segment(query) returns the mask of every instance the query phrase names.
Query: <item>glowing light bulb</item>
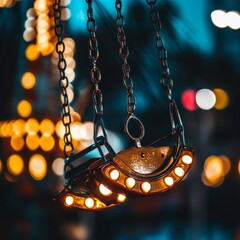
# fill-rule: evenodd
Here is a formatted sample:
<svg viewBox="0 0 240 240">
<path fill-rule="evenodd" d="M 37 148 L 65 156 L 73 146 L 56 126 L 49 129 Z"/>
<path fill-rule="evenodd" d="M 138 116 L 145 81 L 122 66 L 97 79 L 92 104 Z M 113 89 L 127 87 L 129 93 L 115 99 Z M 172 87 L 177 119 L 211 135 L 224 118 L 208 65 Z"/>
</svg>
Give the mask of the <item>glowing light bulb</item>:
<svg viewBox="0 0 240 240">
<path fill-rule="evenodd" d="M 151 184 L 148 182 L 144 182 L 141 184 L 141 188 L 144 193 L 146 193 L 150 192 L 151 188 Z"/>
<path fill-rule="evenodd" d="M 174 172 L 178 177 L 182 177 L 184 174 L 184 170 L 180 167 L 176 167 L 174 171 Z"/>
<path fill-rule="evenodd" d="M 71 196 L 66 196 L 65 201 L 65 205 L 70 206 L 74 203 L 74 198 Z"/>
<path fill-rule="evenodd" d="M 107 196 L 111 195 L 112 193 L 112 191 L 110 190 L 102 184 L 99 185 L 99 190 L 102 195 Z"/>
<path fill-rule="evenodd" d="M 14 154 L 10 156 L 7 160 L 7 167 L 9 171 L 11 174 L 16 176 L 22 173 L 22 172 L 24 168 L 24 162 L 22 158 L 20 158 L 22 157 L 16 154 Z"/>
<path fill-rule="evenodd" d="M 93 198 L 86 198 L 85 201 L 85 205 L 86 207 L 91 209 L 92 208 L 93 208 L 95 203 Z"/>
<path fill-rule="evenodd" d="M 191 164 L 193 159 L 192 158 L 191 156 L 187 155 L 183 155 L 182 157 L 182 161 L 186 164 Z"/>
<path fill-rule="evenodd" d="M 164 178 L 164 181 L 167 186 L 172 186 L 174 183 L 174 181 L 172 177 L 168 177 Z"/>
<path fill-rule="evenodd" d="M 120 175 L 118 170 L 114 169 L 110 171 L 110 178 L 113 180 L 117 180 L 118 179 Z"/>
<path fill-rule="evenodd" d="M 136 182 L 134 181 L 136 180 L 130 177 L 128 177 L 125 182 L 126 186 L 131 189 L 132 188 L 134 187 Z"/>
<path fill-rule="evenodd" d="M 126 200 L 126 196 L 122 194 L 118 194 L 117 200 L 119 201 L 117 202 L 124 202 Z"/>
</svg>

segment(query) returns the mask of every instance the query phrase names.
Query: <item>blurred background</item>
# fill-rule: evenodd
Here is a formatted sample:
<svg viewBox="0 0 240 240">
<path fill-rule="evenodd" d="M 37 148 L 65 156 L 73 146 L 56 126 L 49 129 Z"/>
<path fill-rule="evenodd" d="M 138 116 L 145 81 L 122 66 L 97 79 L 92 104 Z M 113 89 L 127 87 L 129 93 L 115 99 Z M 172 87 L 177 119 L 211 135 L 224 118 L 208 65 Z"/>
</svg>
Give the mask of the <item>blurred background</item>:
<svg viewBox="0 0 240 240">
<path fill-rule="evenodd" d="M 98 239 L 125 240 L 167 240 L 171 239 L 214 240 L 240 240 L 240 234 L 240 97 L 239 93 L 240 79 L 240 27 L 239 2 L 235 0 L 198 0 L 194 1 L 160 0 L 157 4 L 162 24 L 162 34 L 168 53 L 169 66 L 174 83 L 173 94 L 180 110 L 185 129 L 187 145 L 194 147 L 196 151 L 195 162 L 186 179 L 170 190 L 155 197 L 143 199 L 130 199 L 123 204 L 107 210 L 92 213 L 66 207 L 53 200 L 54 195 L 64 183 L 63 172 L 63 130 L 60 115 L 61 101 L 58 83 L 57 55 L 55 49 L 54 25 L 52 7 L 53 1 L 39 0 L 1 0 L 0 5 L 0 239 L 43 239 L 90 240 Z M 170 123 L 167 96 L 160 83 L 161 70 L 155 46 L 154 37 L 149 16 L 149 8 L 144 0 L 135 1 L 123 0 L 123 13 L 126 19 L 125 28 L 130 53 L 129 60 L 137 103 L 136 113 L 145 125 L 146 133 L 143 144 L 148 144 L 170 132 Z M 62 16 L 66 49 L 65 56 L 67 63 L 66 72 L 70 82 L 68 92 L 72 109 L 73 123 L 71 127 L 75 149 L 79 151 L 92 144 L 92 124 L 93 115 L 91 97 L 92 86 L 89 79 L 90 62 L 88 58 L 88 33 L 86 27 L 86 15 L 87 5 L 84 0 L 80 1 L 62 0 Z M 118 46 L 114 21 L 116 15 L 114 1 L 98 0 L 93 3 L 94 14 L 98 27 L 97 31 L 100 53 L 98 64 L 102 73 L 102 81 L 100 87 L 103 93 L 104 119 L 112 147 L 117 151 L 132 145 L 124 134 L 123 123 L 127 114 L 126 93 L 122 85 L 121 60 L 118 55 Z"/>
</svg>

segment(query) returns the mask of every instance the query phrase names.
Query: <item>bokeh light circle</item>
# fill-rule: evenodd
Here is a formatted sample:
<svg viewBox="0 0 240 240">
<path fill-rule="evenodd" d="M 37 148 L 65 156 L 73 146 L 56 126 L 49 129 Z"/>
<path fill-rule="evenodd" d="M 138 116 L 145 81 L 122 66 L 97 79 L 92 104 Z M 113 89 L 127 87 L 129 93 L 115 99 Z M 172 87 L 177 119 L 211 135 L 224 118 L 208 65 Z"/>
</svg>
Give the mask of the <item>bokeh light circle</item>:
<svg viewBox="0 0 240 240">
<path fill-rule="evenodd" d="M 202 89 L 198 91 L 197 90 L 196 97 L 196 102 L 199 107 L 204 110 L 209 110 L 214 107 L 214 106 L 216 102 L 216 97 L 214 93 L 211 90 L 207 89 Z"/>
</svg>

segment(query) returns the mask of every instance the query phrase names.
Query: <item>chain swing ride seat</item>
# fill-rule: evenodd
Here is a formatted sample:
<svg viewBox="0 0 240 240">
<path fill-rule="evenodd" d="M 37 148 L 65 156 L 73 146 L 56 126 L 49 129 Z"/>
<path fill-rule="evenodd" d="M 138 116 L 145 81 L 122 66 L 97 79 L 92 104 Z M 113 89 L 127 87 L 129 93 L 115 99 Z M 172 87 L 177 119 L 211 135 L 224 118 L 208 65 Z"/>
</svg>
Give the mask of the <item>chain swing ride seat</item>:
<svg viewBox="0 0 240 240">
<path fill-rule="evenodd" d="M 64 168 L 65 178 L 66 182 L 64 187 L 57 196 L 66 206 L 71 206 L 86 210 L 99 210 L 108 208 L 125 201 L 126 197 L 144 197 L 157 194 L 170 188 L 186 176 L 192 164 L 194 156 L 194 149 L 185 145 L 184 129 L 176 103 L 172 96 L 172 91 L 173 84 L 167 62 L 167 52 L 160 34 L 161 25 L 158 13 L 155 8 L 156 0 L 146 0 L 150 8 L 150 15 L 154 32 L 156 36 L 156 46 L 163 73 L 161 80 L 164 89 L 166 89 L 169 101 L 169 109 L 171 125 L 171 133 L 167 136 L 160 139 L 145 147 L 141 145 L 141 140 L 144 136 L 145 132 L 144 126 L 134 113 L 136 106 L 136 100 L 133 91 L 133 82 L 130 76 L 130 67 L 127 61 L 129 55 L 124 28 L 124 18 L 121 12 L 122 8 L 122 4 L 121 0 L 116 0 L 115 5 L 117 15 L 115 22 L 117 29 L 117 39 L 119 43 L 119 54 L 122 60 L 123 85 L 127 92 L 127 99 L 128 103 L 127 108 L 128 114 L 124 124 L 124 129 L 127 136 L 131 139 L 135 141 L 135 146 L 129 148 L 118 153 L 115 152 L 109 143 L 107 134 L 102 117 L 103 116 L 102 93 L 99 87 L 101 79 L 101 73 L 97 65 L 99 54 L 98 44 L 96 36 L 96 23 L 93 15 L 92 0 L 86 0 L 88 7 L 87 13 L 88 19 L 87 24 L 87 28 L 89 32 L 89 58 L 92 63 L 92 68 L 90 72 L 90 78 L 95 88 L 92 95 L 94 115 L 94 128 L 93 139 L 95 143 L 78 153 L 74 154 L 70 127 L 71 119 L 68 98 L 66 91 L 68 80 L 65 74 L 66 62 L 63 55 L 65 47 L 63 40 L 62 42 L 63 29 L 61 21 L 61 15 L 60 0 L 55 0 L 53 7 L 54 11 L 55 31 L 58 41 L 56 45 L 56 50 L 59 56 L 59 64 L 60 78 L 59 82 L 64 100 L 62 107 L 62 120 L 66 130 L 64 137 L 65 147 L 64 151 L 66 156 Z M 139 137 L 133 137 L 130 132 L 129 125 L 131 121 L 138 123 L 141 131 Z M 96 158 L 89 157 L 93 151 L 97 151 L 99 156 Z M 163 145 L 164 141 L 172 140 L 172 145 Z M 70 154 L 65 148 L 70 148 Z M 99 129 L 102 134 L 99 136 Z"/>
</svg>

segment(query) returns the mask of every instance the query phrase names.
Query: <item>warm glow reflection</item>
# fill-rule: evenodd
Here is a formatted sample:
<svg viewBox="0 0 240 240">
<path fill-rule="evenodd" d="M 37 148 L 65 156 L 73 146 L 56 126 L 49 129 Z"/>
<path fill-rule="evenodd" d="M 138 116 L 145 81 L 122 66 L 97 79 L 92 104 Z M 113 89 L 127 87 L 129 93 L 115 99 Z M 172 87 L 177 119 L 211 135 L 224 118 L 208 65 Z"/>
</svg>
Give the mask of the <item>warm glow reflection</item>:
<svg viewBox="0 0 240 240">
<path fill-rule="evenodd" d="M 240 161 L 239 159 L 238 166 L 238 172 L 240 176 Z"/>
<path fill-rule="evenodd" d="M 0 158 L 0 172 L 1 174 L 3 169 L 2 164 L 2 160 Z"/>
<path fill-rule="evenodd" d="M 13 135 L 11 138 L 10 142 L 11 146 L 15 151 L 19 151 L 23 149 L 22 148 L 24 147 L 24 140 L 22 136 L 20 135 Z"/>
<path fill-rule="evenodd" d="M 82 139 L 81 138 L 81 134 L 80 133 L 81 129 L 81 125 L 83 125 L 79 122 L 75 122 L 71 124 L 71 132 L 73 139 L 78 140 Z"/>
<path fill-rule="evenodd" d="M 46 176 L 47 170 L 47 164 L 45 159 L 42 155 L 38 154 L 34 154 L 30 159 L 29 164 L 29 172 L 33 179 L 34 178 L 36 180 L 40 180 L 44 178 Z"/>
<path fill-rule="evenodd" d="M 40 124 L 40 130 L 42 134 L 47 134 L 52 135 L 54 131 L 54 123 L 49 119 L 43 119 Z"/>
<path fill-rule="evenodd" d="M 48 151 L 52 150 L 55 144 L 55 142 L 54 138 L 50 135 L 45 135 L 45 134 L 41 136 L 40 141 L 40 147 L 41 147 L 43 151 Z"/>
<path fill-rule="evenodd" d="M 24 164 L 23 160 L 20 155 L 15 154 L 13 155 L 11 155 L 7 160 L 7 167 L 9 172 L 13 175 L 17 175 L 21 174 L 24 168 Z"/>
<path fill-rule="evenodd" d="M 27 101 L 26 100 L 22 100 L 18 103 L 17 107 L 17 111 L 20 116 L 24 118 L 28 117 L 31 113 L 32 112 L 32 108 L 31 104 Z"/>
<path fill-rule="evenodd" d="M 37 120 L 33 118 L 31 118 L 27 120 L 26 124 L 25 128 L 26 126 L 26 131 L 30 134 L 37 133 L 39 130 L 39 124 Z"/>
<path fill-rule="evenodd" d="M 23 88 L 28 89 L 30 89 L 34 87 L 36 82 L 36 79 L 34 74 L 30 72 L 25 72 L 22 77 L 21 79 L 21 83 L 23 87 Z"/>
<path fill-rule="evenodd" d="M 175 173 L 178 177 L 182 177 L 184 174 L 184 170 L 180 167 L 176 167 L 174 171 Z"/>
<path fill-rule="evenodd" d="M 63 138 L 63 137 L 65 133 L 65 128 L 62 122 L 62 120 L 59 120 L 56 125 L 55 127 L 55 131 L 59 138 Z"/>
<path fill-rule="evenodd" d="M 52 165 L 52 169 L 54 173 L 58 176 L 63 176 L 64 172 L 64 159 L 62 158 L 57 158 L 53 161 Z"/>
<path fill-rule="evenodd" d="M 30 135 L 29 133 L 26 137 L 26 143 L 27 147 L 31 150 L 36 150 L 39 146 L 39 136 L 35 133 L 31 133 Z"/>
</svg>

